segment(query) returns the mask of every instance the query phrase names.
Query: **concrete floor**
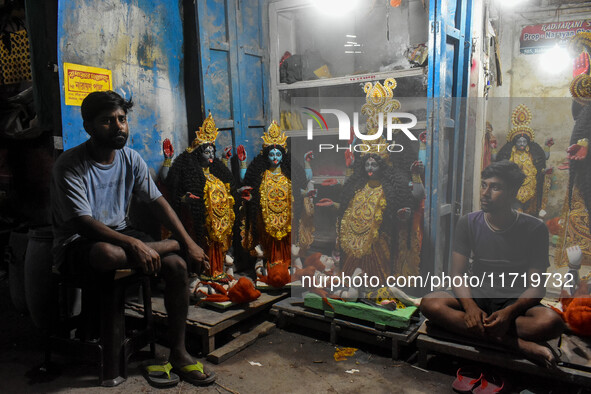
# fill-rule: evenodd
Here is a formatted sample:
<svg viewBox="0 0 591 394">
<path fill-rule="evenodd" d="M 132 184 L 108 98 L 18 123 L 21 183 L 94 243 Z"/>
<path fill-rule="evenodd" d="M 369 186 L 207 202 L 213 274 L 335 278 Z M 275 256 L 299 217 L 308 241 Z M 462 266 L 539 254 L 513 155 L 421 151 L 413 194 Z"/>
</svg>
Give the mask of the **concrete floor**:
<svg viewBox="0 0 591 394">
<path fill-rule="evenodd" d="M 178 386 L 163 391 L 177 393 L 199 392 L 208 393 L 274 393 L 279 392 L 302 393 L 449 393 L 458 367 L 463 366 L 462 361 L 443 357 L 434 357 L 429 364 L 429 371 L 421 370 L 405 362 L 391 360 L 386 353 L 377 349 L 360 348 L 356 355 L 345 361 L 336 362 L 333 357 L 335 346 L 330 344 L 324 334 L 288 327 L 288 331 L 275 328 L 268 336 L 258 339 L 256 343 L 219 365 L 210 365 L 218 375 L 217 383 L 204 388 L 197 388 L 182 381 Z M 0 280 L 0 308 L 2 315 L 0 326 L 0 393 L 145 393 L 162 391 L 150 386 L 140 374 L 138 366 L 146 356 L 141 354 L 130 362 L 130 375 L 126 382 L 114 388 L 96 387 L 97 380 L 94 367 L 75 359 L 57 356 L 53 357 L 57 371 L 53 373 L 40 373 L 38 368 L 42 362 L 41 341 L 35 328 L 28 317 L 20 314 L 11 306 L 7 280 Z M 504 376 L 514 384 L 511 392 L 518 392 L 525 387 L 541 393 L 579 392 L 578 388 L 552 382 L 533 381 L 515 376 L 506 371 Z M 352 368 L 360 371 L 353 374 L 345 373 Z M 165 348 L 158 346 L 157 353 L 165 353 Z M 263 366 L 252 366 L 249 361 L 259 363 Z"/>
</svg>

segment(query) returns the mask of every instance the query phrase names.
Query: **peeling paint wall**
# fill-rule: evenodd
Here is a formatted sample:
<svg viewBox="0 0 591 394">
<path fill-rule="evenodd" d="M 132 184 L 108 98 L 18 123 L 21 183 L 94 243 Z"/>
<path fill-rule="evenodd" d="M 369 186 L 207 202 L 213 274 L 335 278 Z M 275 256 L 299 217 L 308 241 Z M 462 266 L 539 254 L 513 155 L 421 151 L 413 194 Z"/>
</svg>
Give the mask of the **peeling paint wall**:
<svg viewBox="0 0 591 394">
<path fill-rule="evenodd" d="M 511 113 L 518 104 L 525 104 L 530 110 L 533 118 L 530 125 L 535 133 L 535 141 L 542 146 L 547 138 L 553 138 L 555 142 L 546 167 L 553 167 L 552 187 L 548 195 L 547 213 L 544 220 L 562 216 L 562 210 L 567 196 L 569 169 L 561 170 L 557 168 L 566 161 L 566 150 L 569 144 L 574 122 L 571 111 L 572 99 L 569 92 L 569 86 L 572 79 L 572 65 L 567 66 L 559 72 L 551 73 L 543 69 L 544 55 L 526 55 L 519 52 L 519 37 L 524 26 L 550 22 L 588 19 L 591 18 L 591 7 L 587 5 L 571 6 L 564 4 L 559 8 L 531 9 L 510 13 L 497 11 L 495 23 L 498 35 L 502 68 L 503 86 L 491 88 L 491 97 L 487 105 L 487 120 L 491 123 L 500 148 L 506 143 L 506 135 L 511 129 Z M 565 272 L 566 266 L 557 267 L 554 257 L 559 251 L 554 244 L 558 237 L 551 237 L 550 252 L 551 271 Z M 588 267 L 581 269 L 581 275 L 590 272 Z M 550 293 L 559 291 L 556 289 L 547 289 Z"/>
<path fill-rule="evenodd" d="M 169 137 L 177 153 L 187 146 L 187 122 L 183 81 L 183 45 L 182 2 L 178 0 L 165 1 L 147 0 L 107 0 L 98 2 L 89 0 L 65 0 L 59 2 L 58 54 L 62 95 L 62 116 L 64 148 L 68 149 L 85 141 L 88 137 L 82 126 L 79 106 L 65 106 L 63 95 L 63 62 L 112 69 L 113 89 L 127 98 L 133 97 L 135 105 L 129 115 L 130 135 L 128 146 L 138 151 L 152 170 L 157 171 L 163 162 L 162 141 Z"/>
<path fill-rule="evenodd" d="M 491 89 L 491 98 L 488 103 L 487 120 L 491 123 L 500 148 L 506 143 L 506 135 L 511 129 L 511 113 L 518 104 L 526 104 L 531 111 L 533 119 L 530 125 L 535 131 L 535 141 L 542 146 L 547 138 L 554 138 L 555 143 L 546 167 L 554 167 L 553 187 L 549 194 L 547 219 L 560 215 L 568 184 L 568 170 L 557 170 L 558 166 L 566 160 L 566 152 L 574 123 L 571 113 L 572 100 L 569 91 L 569 85 L 572 79 L 572 67 L 569 66 L 557 73 L 549 73 L 542 68 L 543 55 L 526 55 L 519 52 L 519 37 L 524 26 L 557 21 L 586 19 L 591 17 L 590 9 L 563 9 L 560 15 L 557 9 L 533 10 L 526 12 L 500 12 L 495 23 L 499 37 L 503 82 L 503 86 Z"/>
</svg>

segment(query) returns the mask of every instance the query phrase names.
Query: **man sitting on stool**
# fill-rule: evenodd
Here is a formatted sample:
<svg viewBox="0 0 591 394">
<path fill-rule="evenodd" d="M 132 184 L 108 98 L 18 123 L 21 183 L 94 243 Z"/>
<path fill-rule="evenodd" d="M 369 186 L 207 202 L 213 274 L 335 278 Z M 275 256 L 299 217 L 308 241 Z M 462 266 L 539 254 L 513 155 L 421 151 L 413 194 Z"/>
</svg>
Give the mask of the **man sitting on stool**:
<svg viewBox="0 0 591 394">
<path fill-rule="evenodd" d="M 490 164 L 481 174 L 482 181 L 480 194 L 481 210 L 464 216 L 457 222 L 452 259 L 451 277 L 462 277 L 467 273 L 484 279 L 482 286 L 468 287 L 467 282 L 453 289 L 453 293 L 441 291 L 431 293 L 422 299 L 421 312 L 433 323 L 456 333 L 492 341 L 520 351 L 528 358 L 547 367 L 554 366 L 557 361 L 550 348 L 539 343 L 561 335 L 564 325 L 558 314 L 539 303 L 545 294 L 543 274 L 549 265 L 548 253 L 549 245 L 547 228 L 541 220 L 511 209 L 525 176 L 517 165 L 507 160 Z M 469 268 L 469 258 L 474 261 Z"/>
<path fill-rule="evenodd" d="M 212 382 L 215 374 L 206 370 L 190 356 L 185 347 L 185 325 L 189 302 L 187 265 L 196 271 L 209 264 L 207 255 L 189 236 L 175 213 L 157 188 L 150 176 L 147 165 L 137 152 L 125 146 L 129 133 L 127 114 L 134 104 L 113 91 L 91 93 L 84 100 L 81 107 L 84 128 L 90 137 L 88 141 L 63 153 L 54 165 L 51 187 L 55 261 L 60 271 L 66 276 L 88 281 L 96 277 L 98 273 L 113 272 L 118 269 L 133 268 L 149 275 L 159 274 L 166 283 L 164 295 L 170 333 L 170 365 L 185 379 L 196 385 Z M 149 206 L 163 224 L 173 232 L 177 240 L 168 240 L 156 242 L 149 236 L 128 226 L 126 216 L 133 193 L 150 202 Z M 182 250 L 187 261 L 176 254 Z"/>
</svg>

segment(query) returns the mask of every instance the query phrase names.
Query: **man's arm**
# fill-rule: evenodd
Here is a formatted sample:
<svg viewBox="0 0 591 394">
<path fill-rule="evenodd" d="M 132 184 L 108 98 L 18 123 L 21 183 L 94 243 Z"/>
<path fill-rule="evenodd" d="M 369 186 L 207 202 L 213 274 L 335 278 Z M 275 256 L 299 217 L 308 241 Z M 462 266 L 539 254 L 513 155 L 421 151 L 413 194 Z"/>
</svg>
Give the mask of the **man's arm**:
<svg viewBox="0 0 591 394">
<path fill-rule="evenodd" d="M 158 218 L 175 236 L 187 252 L 188 263 L 195 266 L 197 272 L 201 272 L 201 264 L 205 265 L 205 269 L 209 269 L 209 259 L 203 250 L 192 239 L 189 235 L 176 214 L 170 205 L 162 195 L 150 204 Z"/>
<path fill-rule="evenodd" d="M 158 272 L 161 266 L 159 254 L 143 242 L 135 238 L 120 233 L 112 229 L 101 222 L 88 215 L 83 215 L 71 219 L 70 222 L 74 227 L 77 233 L 89 239 L 116 245 L 124 249 L 130 256 L 132 260 L 129 262 L 132 267 L 136 263 L 146 273 Z"/>
<path fill-rule="evenodd" d="M 538 304 L 545 295 L 545 288 L 541 286 L 535 287 L 531 286 L 531 281 L 529 280 L 528 287 L 520 296 L 516 302 L 500 310 L 493 313 L 485 319 L 485 323 L 484 325 L 487 331 L 494 335 L 500 336 L 506 334 L 510 327 L 512 322 L 530 308 Z M 527 277 L 528 279 L 532 277 L 532 274 L 537 274 L 539 278 L 543 278 L 540 269 L 533 268 L 528 270 Z"/>
<path fill-rule="evenodd" d="M 465 316 L 464 318 L 467 328 L 477 330 L 482 334 L 484 331 L 484 322 L 487 315 L 484 311 L 481 310 L 475 302 L 471 294 L 470 288 L 462 280 L 462 286 L 452 288 L 461 305 L 465 312 Z M 468 262 L 468 257 L 454 251 L 452 254 L 452 267 L 451 272 L 452 278 L 457 276 L 462 277 L 467 272 Z"/>
</svg>

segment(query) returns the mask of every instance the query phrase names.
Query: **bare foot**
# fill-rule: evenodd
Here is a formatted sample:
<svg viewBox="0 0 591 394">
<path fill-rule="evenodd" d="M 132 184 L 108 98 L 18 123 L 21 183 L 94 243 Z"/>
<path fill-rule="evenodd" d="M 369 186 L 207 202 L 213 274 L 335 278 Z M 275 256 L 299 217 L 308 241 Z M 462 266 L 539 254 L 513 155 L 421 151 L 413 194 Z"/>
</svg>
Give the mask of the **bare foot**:
<svg viewBox="0 0 591 394">
<path fill-rule="evenodd" d="M 547 368 L 553 368 L 557 366 L 557 361 L 555 356 L 549 347 L 531 341 L 527 341 L 519 338 L 517 340 L 517 345 L 520 351 L 524 354 L 526 358 L 535 363 L 539 365 L 543 366 Z"/>
<path fill-rule="evenodd" d="M 182 352 L 185 354 L 174 354 L 171 350 L 169 361 L 174 369 L 179 369 L 188 365 L 196 364 L 196 360 L 191 357 L 187 352 Z M 204 364 L 203 369 L 205 374 L 195 370 L 186 373 L 196 380 L 204 380 L 211 376 L 212 374 Z"/>
</svg>

